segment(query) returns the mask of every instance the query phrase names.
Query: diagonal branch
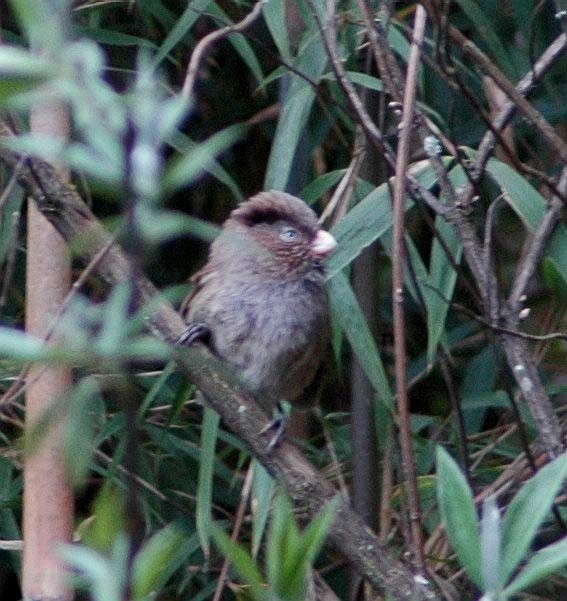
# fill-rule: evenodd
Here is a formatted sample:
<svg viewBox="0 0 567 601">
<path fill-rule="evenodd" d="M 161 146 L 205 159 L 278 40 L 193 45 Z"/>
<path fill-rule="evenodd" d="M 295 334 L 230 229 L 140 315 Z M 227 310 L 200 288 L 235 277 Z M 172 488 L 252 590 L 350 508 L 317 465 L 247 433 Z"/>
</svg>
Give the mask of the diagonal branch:
<svg viewBox="0 0 567 601">
<path fill-rule="evenodd" d="M 177 348 L 175 352 L 178 363 L 195 385 L 200 388 L 212 406 L 273 477 L 284 482 L 293 501 L 311 518 L 318 514 L 323 506 L 338 494 L 336 489 L 308 462 L 295 445 L 285 441 L 279 449 L 267 451 L 269 434 L 259 435 L 268 420 L 252 397 L 242 392 L 226 375 L 226 371 L 218 361 L 198 350 Z M 329 532 L 329 540 L 375 588 L 386 593 L 396 601 L 423 599 L 437 600 L 441 597 L 420 580 L 416 580 L 406 566 L 396 559 L 389 547 L 379 543 L 377 538 L 350 507 L 347 500 L 343 500 L 337 510 L 336 518 Z M 73 188 L 60 180 L 51 166 L 40 160 L 28 159 L 18 175 L 18 182 L 34 199 L 39 209 L 67 241 L 81 239 L 81 258 L 88 262 L 110 243 L 111 236 L 98 221 Z M 143 304 L 151 303 L 154 310 L 148 326 L 154 335 L 167 341 L 174 341 L 186 326 L 171 305 L 161 297 L 152 283 L 139 273 L 133 282 Z M 117 244 L 113 244 L 97 264 L 97 272 L 110 286 L 122 281 L 130 274 L 128 258 Z M 0 161 L 13 168 L 21 161 L 21 156 L 0 146 Z M 0 136 L 12 135 L 8 127 L 0 121 Z"/>
</svg>

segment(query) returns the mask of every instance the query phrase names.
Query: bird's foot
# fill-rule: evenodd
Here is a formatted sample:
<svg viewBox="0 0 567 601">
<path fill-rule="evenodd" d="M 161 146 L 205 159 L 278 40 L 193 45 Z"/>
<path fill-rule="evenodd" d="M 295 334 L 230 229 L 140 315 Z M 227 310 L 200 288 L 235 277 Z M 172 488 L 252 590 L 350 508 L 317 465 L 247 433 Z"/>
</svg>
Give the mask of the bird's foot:
<svg viewBox="0 0 567 601">
<path fill-rule="evenodd" d="M 267 424 L 259 433 L 262 434 L 272 431 L 274 432 L 267 446 L 267 450 L 270 451 L 280 446 L 284 437 L 288 419 L 287 415 L 279 403 L 278 404 L 275 413 L 274 419 Z"/>
<path fill-rule="evenodd" d="M 178 338 L 176 342 L 177 344 L 185 346 L 190 346 L 198 341 L 206 341 L 210 336 L 210 330 L 204 323 L 191 323 L 188 327 Z"/>
</svg>

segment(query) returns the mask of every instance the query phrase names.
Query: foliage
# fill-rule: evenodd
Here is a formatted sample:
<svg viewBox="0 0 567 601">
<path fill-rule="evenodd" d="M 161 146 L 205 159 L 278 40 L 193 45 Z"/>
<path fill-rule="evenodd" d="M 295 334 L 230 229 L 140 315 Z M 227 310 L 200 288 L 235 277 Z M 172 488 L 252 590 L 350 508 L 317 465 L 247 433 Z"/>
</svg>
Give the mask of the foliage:
<svg viewBox="0 0 567 601">
<path fill-rule="evenodd" d="M 567 565 L 567 541 L 563 540 L 539 549 L 536 553 L 529 553 L 534 537 L 548 514 L 558 492 L 567 475 L 567 456 L 562 456 L 549 464 L 523 485 L 508 506 L 504 519 L 502 519 L 494 496 L 488 496 L 483 503 L 480 523 L 476 516 L 472 492 L 455 462 L 440 446 L 437 451 L 438 484 L 437 489 L 441 514 L 449 537 L 462 565 L 483 593 L 486 600 L 503 601 L 535 584 Z M 519 563 L 523 564 L 516 575 Z"/>
<path fill-rule="evenodd" d="M 401 360 L 392 347 L 392 264 L 401 258 L 393 242 L 392 188 L 406 175 L 410 184 L 405 202 L 405 312 L 412 437 L 427 566 L 440 581 L 453 583 L 461 598 L 510 598 L 529 588 L 549 600 L 565 595 L 564 505 L 552 505 L 566 475 L 564 455 L 542 468 L 550 448 L 540 416 L 549 405 L 564 441 L 565 306 L 567 278 L 567 231 L 563 223 L 545 230 L 557 198 L 564 200 L 566 70 L 559 52 L 542 71 L 527 100 L 511 99 L 517 112 L 498 129 L 497 114 L 503 108 L 486 77 L 516 85 L 557 40 L 566 24 L 559 5 L 475 0 L 431 4 L 419 72 L 419 111 L 407 174 L 394 173 L 403 89 L 394 91 L 376 61 L 362 8 L 368 6 L 377 32 L 381 26 L 405 75 L 416 4 L 350 0 L 338 3 L 268 0 L 257 20 L 243 31 L 218 36 L 195 67 L 196 85 L 182 94 L 189 62 L 203 39 L 251 13 L 255 3 L 199 0 L 184 4 L 157 0 L 111 3 L 75 3 L 14 0 L 1 9 L 0 108 L 22 125 L 18 135 L 2 137 L 2 148 L 62 163 L 73 171 L 77 189 L 121 245 L 136 252 L 136 262 L 175 305 L 187 293 L 186 279 L 202 263 L 206 246 L 235 202 L 264 187 L 297 192 L 319 212 L 338 203 L 329 226 L 340 245 L 329 266 L 328 288 L 333 312 L 335 370 L 345 383 L 323 391 L 324 420 L 307 423 L 301 449 L 318 468 L 339 483 L 353 484 L 353 445 L 349 414 L 353 364 L 358 363 L 370 384 L 362 405 L 374 409 L 364 439 L 379 438 L 373 450 L 384 469 L 375 471 L 382 493 L 382 537 L 400 558 L 417 555 L 408 533 L 407 479 L 393 435 L 400 424 L 393 367 Z M 124 598 L 205 599 L 214 594 L 222 561 L 210 537 L 232 561 L 235 574 L 260 597 L 268 590 L 282 599 L 303 599 L 305 580 L 333 516 L 328 508 L 301 533 L 285 497 L 273 495 L 274 482 L 257 464 L 249 498 L 239 496 L 252 461 L 247 449 L 211 410 L 202 408 L 196 388 L 174 367 L 172 349 L 145 329 L 153 307 L 132 307 L 133 289 L 128 280 L 110 290 L 79 261 L 85 240 L 71 244 L 80 285 L 53 319 L 52 342 L 41 341 L 23 332 L 25 255 L 24 195 L 16 170 L 3 161 L 0 206 L 0 376 L 1 408 L 0 541 L 21 538 L 22 452 L 40 452 L 44 432 L 63 421 L 69 473 L 77 491 L 77 534 L 82 543 L 62 551 L 96 601 Z M 77 384 L 24 436 L 19 370 L 29 362 L 73 365 Z M 70 141 L 27 133 L 27 111 L 46 98 L 67 102 L 74 127 Z M 19 552 L 0 550 L 0 582 L 9 579 L 1 598 L 18 599 Z M 347 569 L 325 548 L 320 557 L 328 584 L 344 599 Z M 340 64 L 383 139 L 378 143 L 349 97 L 339 72 Z M 140 546 L 131 560 L 126 497 L 136 493 Z M 479 162 L 486 131 L 496 132 L 497 152 L 484 164 Z M 361 257 L 372 253 L 365 292 L 355 283 Z M 127 477 L 129 435 L 136 437 L 135 479 Z M 434 451 L 438 442 L 460 456 L 463 473 L 445 450 Z M 237 526 L 238 545 L 218 530 Z M 137 403 L 133 420 L 123 399 L 132 395 Z M 323 33 L 336 32 L 337 57 Z M 452 197 L 465 198 L 470 182 L 473 197 L 462 206 Z M 427 122 L 430 135 L 423 139 L 419 123 Z M 444 530 L 456 554 L 456 561 L 447 549 Z M 235 519 L 242 505 L 248 520 Z M 477 498 L 485 499 L 479 521 Z M 332 3 L 339 14 L 328 22 Z"/>
</svg>

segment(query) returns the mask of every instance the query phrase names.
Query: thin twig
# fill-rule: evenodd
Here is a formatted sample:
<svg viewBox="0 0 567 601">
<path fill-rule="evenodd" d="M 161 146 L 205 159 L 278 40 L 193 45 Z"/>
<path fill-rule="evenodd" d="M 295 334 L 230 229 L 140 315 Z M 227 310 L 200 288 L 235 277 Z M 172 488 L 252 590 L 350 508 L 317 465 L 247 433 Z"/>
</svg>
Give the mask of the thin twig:
<svg viewBox="0 0 567 601">
<path fill-rule="evenodd" d="M 405 218 L 406 174 L 408 167 L 412 127 L 415 111 L 417 84 L 420 62 L 420 48 L 423 41 L 426 21 L 426 13 L 422 5 L 417 5 L 413 37 L 409 60 L 403 103 L 402 128 L 399 139 L 393 200 L 393 238 L 392 279 L 395 374 L 400 420 L 400 444 L 405 475 L 408 485 L 409 518 L 412 538 L 413 558 L 417 571 L 423 575 L 425 568 L 420 502 L 415 460 L 413 452 L 410 418 L 410 406 L 407 385 L 407 356 L 404 299 L 404 277 L 406 257 L 405 240 Z"/>
<path fill-rule="evenodd" d="M 251 461 L 247 471 L 241 492 L 241 500 L 236 515 L 231 537 L 232 542 L 236 542 L 240 532 L 249 498 L 252 485 L 254 472 L 254 462 Z M 212 601 L 220 601 L 227 579 L 228 571 L 231 563 L 228 555 L 224 561 L 221 569 L 213 599 Z"/>
<path fill-rule="evenodd" d="M 193 52 L 188 66 L 185 80 L 182 89 L 180 93 L 188 102 L 193 94 L 196 79 L 200 63 L 206 50 L 214 43 L 226 37 L 232 33 L 242 31 L 256 20 L 267 0 L 258 0 L 251 12 L 243 19 L 239 22 L 215 31 L 202 38 L 196 46 Z"/>
</svg>

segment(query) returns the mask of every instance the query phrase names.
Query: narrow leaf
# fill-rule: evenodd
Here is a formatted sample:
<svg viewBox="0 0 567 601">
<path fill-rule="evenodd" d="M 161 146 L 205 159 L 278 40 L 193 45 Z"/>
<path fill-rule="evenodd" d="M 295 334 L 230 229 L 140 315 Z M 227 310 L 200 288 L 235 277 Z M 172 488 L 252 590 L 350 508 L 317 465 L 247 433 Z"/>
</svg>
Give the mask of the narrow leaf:
<svg viewBox="0 0 567 601">
<path fill-rule="evenodd" d="M 482 588 L 479 524 L 476 512 L 472 493 L 464 476 L 456 463 L 442 447 L 437 446 L 437 493 L 441 515 L 448 536 L 461 564 L 476 585 Z"/>
<path fill-rule="evenodd" d="M 557 543 L 548 546 L 537 552 L 522 569 L 518 575 L 503 592 L 506 597 L 510 597 L 522 591 L 564 568 L 567 564 L 567 540 L 564 539 Z"/>
<path fill-rule="evenodd" d="M 550 510 L 551 506 L 567 475 L 567 454 L 564 454 L 543 468 L 532 478 L 525 483 L 516 495 L 507 510 L 504 523 L 503 536 L 502 570 L 503 582 L 506 582 L 520 562 L 524 559 L 536 534 L 539 527 Z"/>
<path fill-rule="evenodd" d="M 164 180 L 164 185 L 169 194 L 177 189 L 190 183 L 207 170 L 214 164 L 214 159 L 218 157 L 246 134 L 248 127 L 244 124 L 235 124 L 215 134 L 185 155 L 177 158 L 167 168 Z"/>
<path fill-rule="evenodd" d="M 327 283 L 331 304 L 333 319 L 343 330 L 351 345 L 364 372 L 384 403 L 391 405 L 392 395 L 386 372 L 379 352 L 364 316 L 352 289 L 344 273 L 338 273 Z"/>
<path fill-rule="evenodd" d="M 210 553 L 210 536 L 212 520 L 212 492 L 216 444 L 220 419 L 219 415 L 211 409 L 205 408 L 202 428 L 201 441 L 201 458 L 199 468 L 197 495 L 197 528 L 203 551 L 207 560 Z"/>
</svg>

